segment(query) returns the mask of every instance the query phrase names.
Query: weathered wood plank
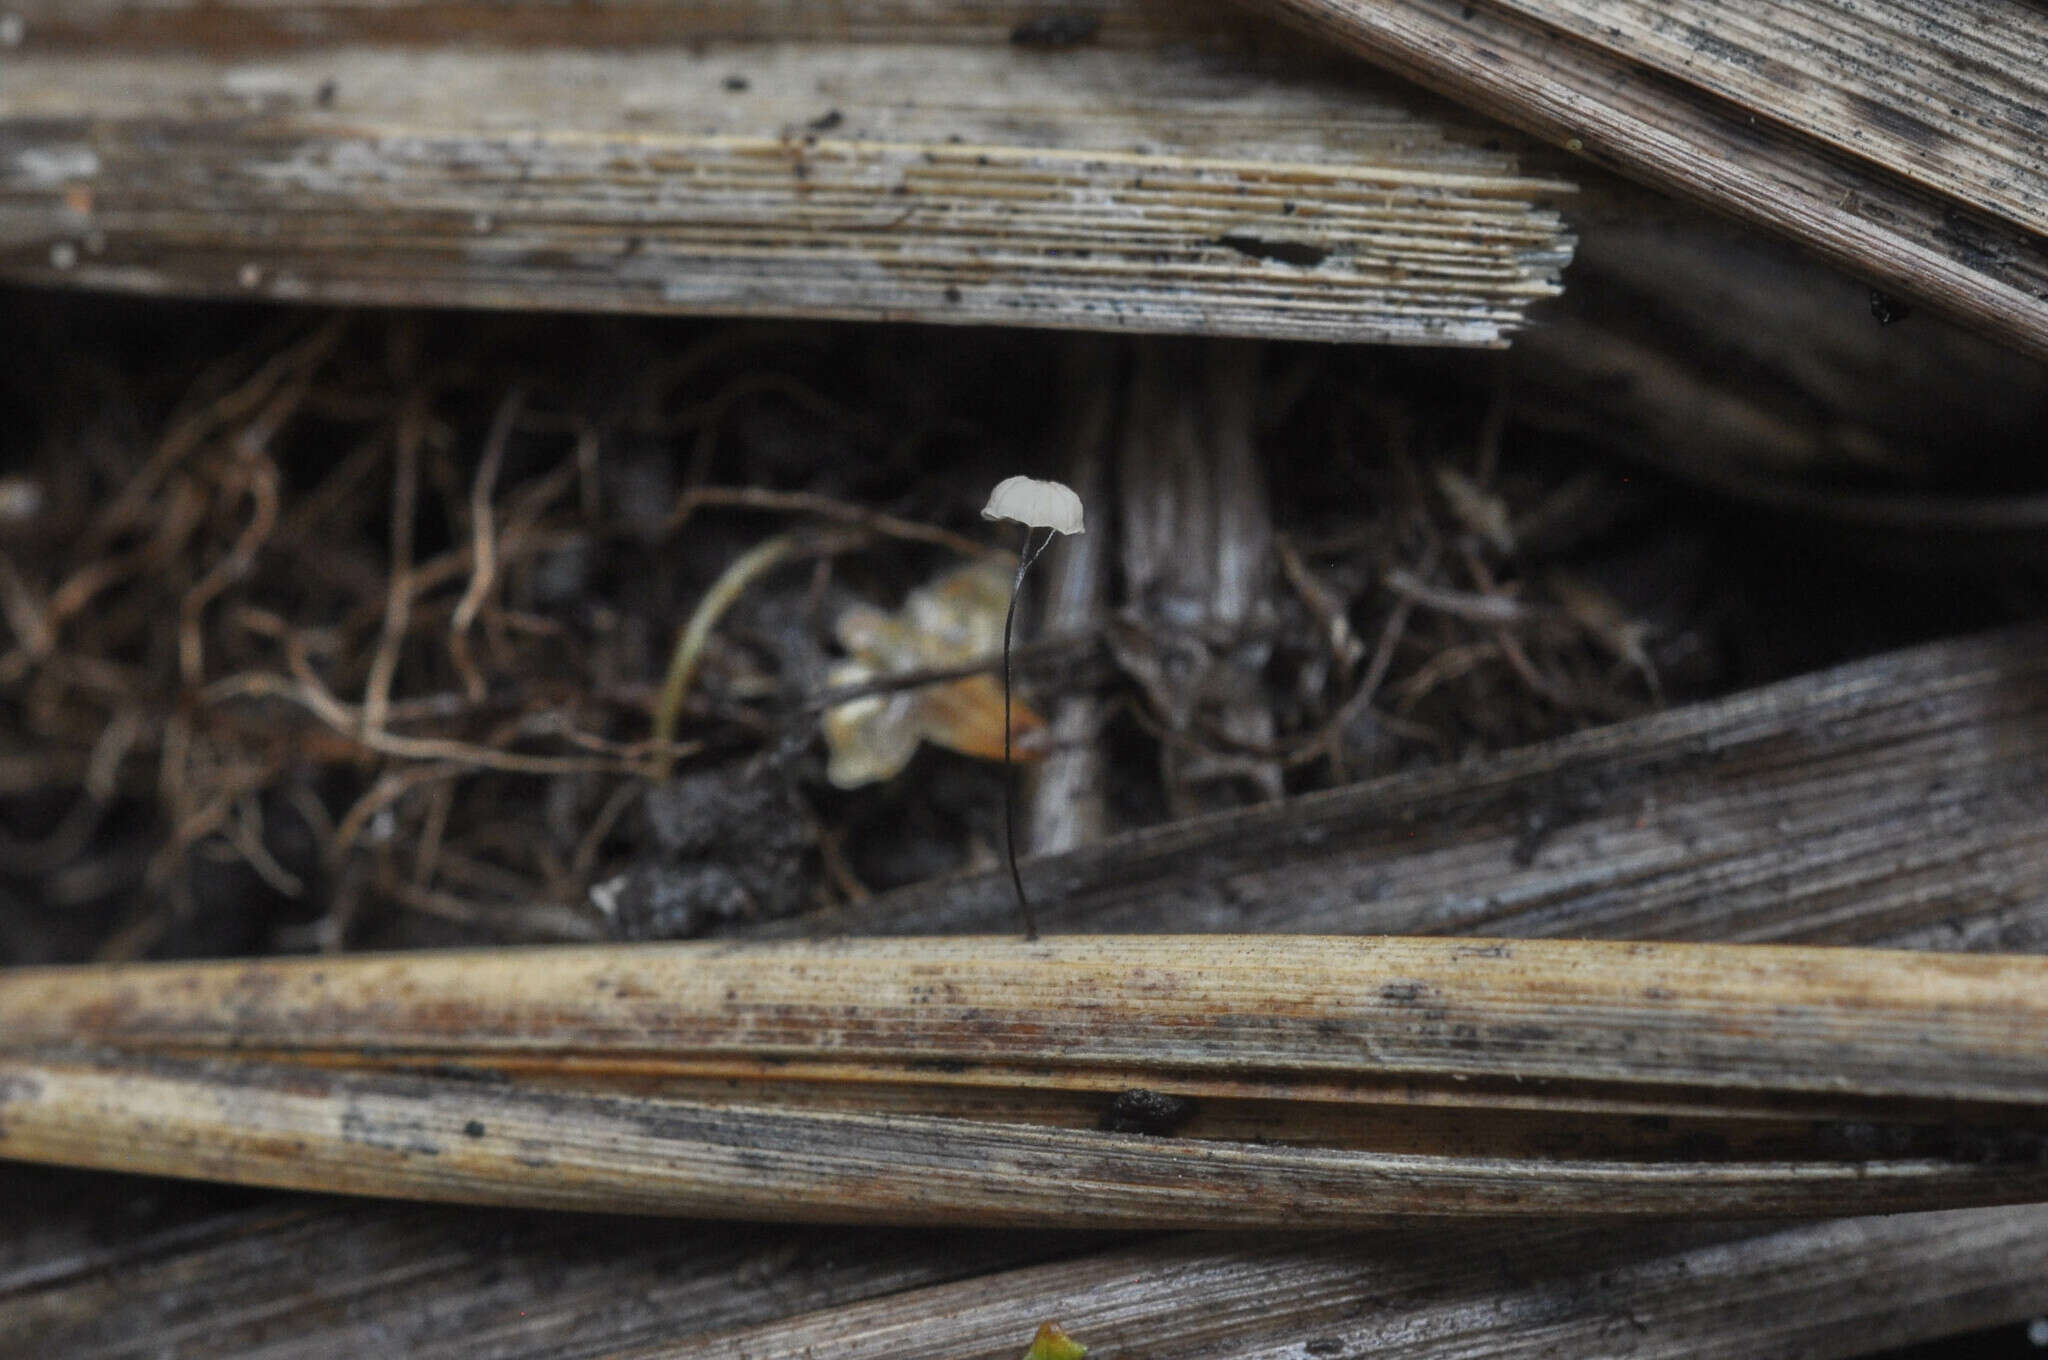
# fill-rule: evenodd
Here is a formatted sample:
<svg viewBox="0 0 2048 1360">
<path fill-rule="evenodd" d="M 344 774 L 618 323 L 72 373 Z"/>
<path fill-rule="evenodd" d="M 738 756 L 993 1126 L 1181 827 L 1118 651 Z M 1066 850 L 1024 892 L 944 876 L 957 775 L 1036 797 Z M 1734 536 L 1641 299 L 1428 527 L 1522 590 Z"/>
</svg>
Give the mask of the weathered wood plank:
<svg viewBox="0 0 2048 1360">
<path fill-rule="evenodd" d="M 1873 162 L 1954 201 L 2022 226 L 2048 226 L 2048 12 L 2022 0 L 1780 0 L 1768 4 L 1725 0 L 1504 0 L 1508 7 L 1608 52 L 1796 128 L 1822 144 Z"/>
<path fill-rule="evenodd" d="M 789 1360 L 829 1353 L 839 1360 L 1009 1360 L 1039 1319 L 1053 1315 L 1094 1354 L 1204 1360 L 1296 1360 L 1304 1356 L 1358 1357 L 1397 1354 L 1422 1360 L 1528 1360 L 1559 1356 L 1748 1360 L 1825 1360 L 2027 1315 L 2048 1300 L 2048 1210 L 2032 1208 L 1818 1223 L 1732 1240 L 1711 1231 L 1661 1229 L 1658 1233 L 1428 1229 L 1296 1243 L 1237 1238 L 1179 1239 L 1071 1263 L 1023 1269 L 968 1284 L 939 1287 L 628 1353 L 636 1360 L 710 1352 L 753 1360 Z"/>
<path fill-rule="evenodd" d="M 583 1356 L 704 1331 L 739 1329 L 818 1309 L 1104 1249 L 1100 1235 L 822 1229 L 515 1212 L 273 1194 L 0 1166 L 0 1241 L 43 1247 L 25 1268 L 0 1273 L 0 1332 L 13 1354 L 49 1357 L 249 1358 L 398 1356 L 466 1360 Z M 75 1246 L 51 1241 L 45 1224 L 73 1229 Z"/>
<path fill-rule="evenodd" d="M 137 291 L 306 300 L 893 319 L 1446 344 L 1502 344 L 1534 300 L 1555 294 L 1571 242 L 1550 202 L 1570 191 L 1564 181 L 1520 175 L 1510 155 L 1457 141 L 1388 90 L 1322 77 L 1282 83 L 1252 60 L 1111 48 L 1046 55 L 1018 47 L 805 43 L 685 44 L 628 50 L 353 47 L 230 57 L 37 48 L 11 53 L 0 99 L 0 277 Z"/>
<path fill-rule="evenodd" d="M 1720 14 L 1763 15 L 1781 6 L 1688 4 L 1616 36 L 1606 0 L 1498 0 L 1477 5 L 1451 0 L 1273 0 L 1274 6 L 1369 59 L 1548 141 L 1655 187 L 1786 236 L 1883 288 L 1899 291 L 2033 353 L 2048 356 L 2048 220 L 2040 209 L 2040 129 L 2007 108 L 2039 89 L 2040 14 L 2021 0 L 1986 0 L 1967 14 L 1998 17 L 1997 32 L 2018 37 L 1990 59 L 1970 54 L 1992 42 L 1913 19 L 1922 10 L 1904 0 L 1857 5 L 1823 67 L 1796 79 L 1804 92 L 1831 79 L 1845 83 L 1822 99 L 1787 97 L 1773 82 L 1795 78 L 1779 43 L 1756 52 L 1716 28 Z M 1882 40 L 1912 51 L 1882 65 L 1914 64 L 1977 83 L 1968 102 L 1954 104 L 1851 58 L 1856 46 Z M 1944 146 L 1982 139 L 1978 154 L 1932 158 L 1950 174 L 1929 168 L 1928 140 Z M 1814 0 L 1799 11 L 1804 33 L 1836 9 L 1831 0 Z"/>
<path fill-rule="evenodd" d="M 1267 806 L 1147 829 L 1023 866 L 1043 924 L 1054 932 L 1179 930 L 1428 933 L 1883 944 L 2048 952 L 2048 634 L 2028 629 L 1890 653 L 1778 684 L 1449 768 L 1398 775 Z M 992 872 L 919 884 L 835 913 L 830 925 L 857 934 L 1007 930 L 1015 914 L 1005 878 Z"/>
<path fill-rule="evenodd" d="M 1446 1223 L 1332 1237 L 1186 1236 L 1119 1248 L 1092 1237 L 980 1232 L 943 1235 L 621 1219 L 271 1196 L 193 1220 L 174 1186 L 0 1167 L 8 1210 L 89 1217 L 110 1235 L 104 1244 L 0 1289 L 0 1333 L 38 1355 L 320 1357 L 394 1353 L 431 1358 L 709 1354 L 775 1357 L 869 1352 L 942 1360 L 1013 1360 L 1039 1321 L 1060 1316 L 1102 1355 L 1226 1356 L 1371 1355 L 1387 1349 L 1490 1358 L 1542 1353 L 1783 1359 L 1846 1356 L 2022 1318 L 2048 1305 L 2048 1217 L 2037 1207 L 1956 1211 L 1776 1228 L 1607 1226 L 1595 1230 Z"/>
</svg>

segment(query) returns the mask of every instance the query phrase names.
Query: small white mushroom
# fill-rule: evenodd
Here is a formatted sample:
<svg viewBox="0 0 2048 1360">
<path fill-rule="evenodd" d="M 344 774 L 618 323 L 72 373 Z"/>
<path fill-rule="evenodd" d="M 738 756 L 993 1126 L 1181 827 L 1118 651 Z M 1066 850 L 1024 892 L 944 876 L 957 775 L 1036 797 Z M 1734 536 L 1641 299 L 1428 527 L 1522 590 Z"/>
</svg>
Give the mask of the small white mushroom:
<svg viewBox="0 0 2048 1360">
<path fill-rule="evenodd" d="M 1013 475 L 997 484 L 981 513 L 984 519 L 1013 521 L 1031 528 L 1044 528 L 1060 534 L 1080 534 L 1085 532 L 1083 509 L 1079 496 L 1064 483 Z"/>
<path fill-rule="evenodd" d="M 1015 475 L 1001 481 L 994 489 L 981 514 L 985 519 L 1010 521 L 1025 525 L 1024 541 L 1004 623 L 1003 636 L 1004 745 L 1006 856 L 1013 888 L 1028 940 L 1037 938 L 1036 920 L 1023 886 L 1017 863 L 1014 780 L 1010 771 L 1012 752 L 1012 691 L 1011 652 L 1017 599 L 1028 569 L 1056 535 L 1085 533 L 1082 502 L 1076 493 L 1063 483 Z M 1034 530 L 1047 529 L 1044 539 L 1033 546 Z"/>
</svg>

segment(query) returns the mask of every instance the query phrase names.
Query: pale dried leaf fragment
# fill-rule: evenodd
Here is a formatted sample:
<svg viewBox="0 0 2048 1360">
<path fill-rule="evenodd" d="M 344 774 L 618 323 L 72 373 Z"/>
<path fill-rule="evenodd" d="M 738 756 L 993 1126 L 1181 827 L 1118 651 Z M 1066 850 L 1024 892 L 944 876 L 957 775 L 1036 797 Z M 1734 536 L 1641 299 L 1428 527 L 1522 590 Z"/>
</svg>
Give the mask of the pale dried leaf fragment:
<svg viewBox="0 0 2048 1360">
<path fill-rule="evenodd" d="M 832 687 L 858 685 L 894 674 L 968 664 L 997 654 L 1009 586 L 1007 569 L 1000 559 L 984 559 L 949 571 L 912 593 L 897 614 L 862 605 L 845 610 L 835 625 L 835 636 L 850 658 L 833 666 L 828 678 Z M 1002 758 L 1003 693 L 991 675 L 975 676 L 851 700 L 827 710 L 822 723 L 830 755 L 827 776 L 836 787 L 853 788 L 886 780 L 901 772 L 924 740 L 980 759 Z M 1019 732 L 1034 733 L 1044 725 L 1038 714 L 1020 705 L 1015 716 Z"/>
</svg>

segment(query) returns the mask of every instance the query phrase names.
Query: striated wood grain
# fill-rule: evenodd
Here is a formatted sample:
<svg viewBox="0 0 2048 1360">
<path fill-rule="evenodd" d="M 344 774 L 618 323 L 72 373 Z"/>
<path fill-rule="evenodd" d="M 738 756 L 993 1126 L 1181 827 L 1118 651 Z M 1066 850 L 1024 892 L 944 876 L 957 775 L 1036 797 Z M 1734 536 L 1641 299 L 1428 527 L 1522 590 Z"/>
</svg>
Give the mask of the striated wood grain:
<svg viewBox="0 0 2048 1360">
<path fill-rule="evenodd" d="M 10 58 L 0 97 L 0 275 L 17 280 L 142 291 L 302 300 L 887 319 L 1446 344 L 1503 344 L 1533 301 L 1555 294 L 1571 241 L 1551 203 L 1571 190 L 1564 181 L 1519 174 L 1511 155 L 1454 136 L 1389 88 L 1313 74 L 1284 82 L 1272 66 L 1185 49 L 1102 48 L 1048 55 L 1018 46 L 773 41 L 590 48 L 367 45 L 222 56 L 31 40 Z"/>
<path fill-rule="evenodd" d="M 1601 165 L 1794 240 L 1875 284 L 1903 292 L 2036 355 L 2048 355 L 2048 220 L 2042 206 L 2041 64 L 2048 51 L 2039 10 L 2021 0 L 1972 0 L 1950 25 L 1936 16 L 1953 8 L 1905 0 L 1804 0 L 1797 5 L 1692 3 L 1655 7 L 1612 0 L 1272 0 L 1275 7 L 1373 61 Z"/>
<path fill-rule="evenodd" d="M 44 1357 L 222 1357 L 393 1356 L 469 1360 L 580 1356 L 702 1332 L 761 1325 L 797 1314 L 1104 1249 L 1101 1235 L 820 1229 L 454 1208 L 245 1191 L 0 1166 L 0 1241 L 38 1249 L 22 1270 L 0 1269 L 0 1332 L 14 1354 Z M 51 1241 L 53 1224 L 73 1230 L 75 1243 Z"/>
<path fill-rule="evenodd" d="M 1928 1151 L 1894 1137 L 1893 1125 L 1839 1136 L 1834 1158 L 1727 1160 L 1472 1156 L 1271 1145 L 942 1117 L 893 1116 L 565 1092 L 444 1077 L 386 1077 L 256 1062 L 191 1063 L 151 1058 L 0 1058 L 0 1156 L 47 1163 L 299 1189 L 517 1207 L 828 1223 L 1095 1228 L 1230 1227 L 1300 1230 L 1369 1225 L 1395 1217 L 1546 1216 L 1771 1217 L 2048 1201 L 2041 1132 L 1988 1124 Z"/>
<path fill-rule="evenodd" d="M 1831 148 L 1863 158 L 1961 204 L 2023 226 L 2048 225 L 2048 69 L 2048 12 L 2022 0 L 1780 0 L 1770 4 L 1721 0 L 1507 0 L 1506 6 L 1632 62 L 1789 125 Z"/>
<path fill-rule="evenodd" d="M 1340 1226 L 1401 1214 L 1783 1214 L 2036 1200 L 2048 1188 L 2048 960 L 1841 949 L 1275 936 L 884 940 L 616 947 L 223 964 L 21 970 L 0 977 L 0 1154 L 25 1159 L 284 1186 L 543 1207 L 769 1218 L 1037 1226 Z M 1353 1111 L 1433 1105 L 1463 1106 L 1478 1117 L 1416 1124 L 1351 1118 Z M 1183 1127 L 1211 1100 L 1228 1106 L 1215 1127 Z M 1076 1110 L 1102 1114 L 1102 1128 L 1073 1127 Z M 1666 1138 L 1671 1118 L 1708 1121 Z"/>
<path fill-rule="evenodd" d="M 1904 944 L 1930 948 L 2048 952 L 2048 631 L 2031 628 L 1885 654 L 1779 684 L 1448 768 L 1397 775 L 1273 805 L 1144 829 L 1066 855 L 1027 861 L 1023 873 L 1047 928 L 1063 932 L 1168 930 L 1358 932 Z M 915 885 L 834 914 L 833 927 L 864 934 L 1006 929 L 1014 909 L 999 875 L 980 874 Z"/>
<path fill-rule="evenodd" d="M 1806 1359 L 1845 1356 L 2021 1318 L 2048 1305 L 2048 1218 L 2039 1207 L 1971 1210 L 1758 1229 L 1667 1225 L 1588 1229 L 1443 1223 L 1337 1236 L 1183 1236 L 1135 1246 L 1082 1235 L 940 1234 L 652 1221 L 270 1196 L 194 1218 L 192 1210 L 222 1191 L 0 1167 L 9 1211 L 89 1214 L 108 1227 L 110 1240 L 0 1289 L 0 1334 L 39 1355 L 320 1357 L 394 1353 L 431 1357 L 717 1354 L 768 1357 L 881 1354 L 940 1360 L 1012 1360 L 1040 1321 L 1059 1316 L 1101 1355 L 1190 1357 L 1409 1354 L 1503 1357 L 1541 1353 Z"/>
<path fill-rule="evenodd" d="M 1095 1354 L 1206 1360 L 1295 1360 L 1301 1356 L 1413 1356 L 1427 1360 L 1583 1356 L 1813 1360 L 1939 1335 L 1967 1317 L 2020 1317 L 2048 1297 L 2048 1216 L 2040 1208 L 1815 1224 L 1747 1237 L 1710 1229 L 1588 1232 L 1569 1229 L 1424 1229 L 1317 1241 L 1174 1239 L 1079 1262 L 1026 1268 L 968 1286 L 943 1286 L 693 1339 L 690 1345 L 634 1348 L 633 1360 L 697 1353 L 698 1346 L 750 1360 L 829 1354 L 855 1360 L 1011 1360 L 1019 1324 L 1035 1315 L 1054 1315 Z"/>
<path fill-rule="evenodd" d="M 753 1360 L 790 1360 L 829 1352 L 841 1360 L 1007 1360 L 1037 1317 L 1054 1315 L 1094 1353 L 1113 1357 L 1172 1356 L 1179 1360 L 1284 1360 L 1391 1355 L 1429 1360 L 1579 1356 L 1649 1359 L 1818 1360 L 1941 1335 L 1986 1317 L 2019 1318 L 2048 1298 L 2048 1211 L 2032 1208 L 1810 1224 L 1750 1237 L 1712 1230 L 1440 1229 L 1293 1242 L 1221 1237 L 1176 1239 L 1081 1261 L 1022 1269 L 965 1285 L 940 1286 L 670 1345 L 633 1349 L 633 1360 L 713 1352 Z"/>
<path fill-rule="evenodd" d="M 1792 1103 L 1801 1095 L 2048 1106 L 2048 958 L 1636 942 L 1281 936 L 825 939 L 764 945 L 686 943 L 356 956 L 345 958 L 18 969 L 0 973 L 0 1048 L 99 1044 L 133 1051 L 236 1055 L 332 1066 L 468 1064 L 509 1071 L 566 1061 L 567 1074 L 602 1084 L 611 1065 L 640 1076 L 855 1079 L 868 1072 L 962 1086 L 1073 1086 L 1114 1092 L 1151 1073 L 1209 1094 L 1301 1092 L 1325 1100 L 1453 1100 L 1464 1082 L 1615 1083 L 1663 1106 Z"/>
</svg>

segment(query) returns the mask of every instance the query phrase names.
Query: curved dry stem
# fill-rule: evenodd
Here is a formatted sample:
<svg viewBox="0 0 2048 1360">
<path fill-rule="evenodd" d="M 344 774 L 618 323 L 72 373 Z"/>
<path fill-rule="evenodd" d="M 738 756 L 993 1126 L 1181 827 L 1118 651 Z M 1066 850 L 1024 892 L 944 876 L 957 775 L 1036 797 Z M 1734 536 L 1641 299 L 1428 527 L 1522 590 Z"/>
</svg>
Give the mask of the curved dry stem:
<svg viewBox="0 0 2048 1360">
<path fill-rule="evenodd" d="M 1055 531 L 1047 529 L 1044 538 L 1035 549 L 1031 547 L 1032 528 L 1026 527 L 1023 547 L 1005 619 L 1003 645 L 1004 733 L 1003 743 L 1005 834 L 1008 867 L 1027 941 L 1038 938 L 1036 919 L 1021 881 L 1016 844 L 1015 811 L 1015 773 L 1012 755 L 1013 726 L 1012 721 L 1012 640 L 1016 607 L 1026 572 L 1051 541 Z"/>
<path fill-rule="evenodd" d="M 692 614 L 678 640 L 653 715 L 652 739 L 660 751 L 651 768 L 653 778 L 667 778 L 673 767 L 673 755 L 669 751 L 680 716 L 712 629 L 748 586 L 794 554 L 799 546 L 795 536 L 781 533 L 762 542 L 741 555 L 718 577 Z"/>
</svg>

